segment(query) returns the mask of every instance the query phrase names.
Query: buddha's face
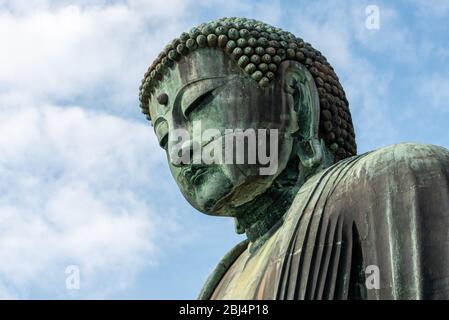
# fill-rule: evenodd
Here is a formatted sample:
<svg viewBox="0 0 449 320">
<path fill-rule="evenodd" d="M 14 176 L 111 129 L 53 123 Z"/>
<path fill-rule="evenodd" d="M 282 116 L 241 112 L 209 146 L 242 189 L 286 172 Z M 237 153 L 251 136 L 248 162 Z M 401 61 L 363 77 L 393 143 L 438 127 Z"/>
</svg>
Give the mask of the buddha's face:
<svg viewBox="0 0 449 320">
<path fill-rule="evenodd" d="M 275 79 L 265 88 L 259 87 L 256 81 L 246 74 L 219 49 L 204 48 L 195 51 L 179 61 L 166 75 L 150 99 L 150 114 L 159 143 L 166 151 L 171 171 L 181 191 L 190 204 L 206 214 L 234 216 L 237 207 L 253 199 L 266 190 L 285 167 L 291 155 L 292 143 L 291 133 L 295 130 L 296 121 L 292 121 L 292 112 L 283 89 L 282 80 Z M 235 136 L 236 128 L 247 134 L 254 133 L 253 138 L 247 139 L 242 149 L 235 147 L 239 143 L 231 138 Z M 214 151 L 206 153 L 217 161 L 205 163 L 203 157 L 207 148 Z M 234 141 L 234 147 L 225 141 Z M 219 133 L 214 135 L 207 137 L 210 132 Z M 222 152 L 220 160 L 217 150 Z M 179 136 L 184 132 L 184 137 Z"/>
</svg>

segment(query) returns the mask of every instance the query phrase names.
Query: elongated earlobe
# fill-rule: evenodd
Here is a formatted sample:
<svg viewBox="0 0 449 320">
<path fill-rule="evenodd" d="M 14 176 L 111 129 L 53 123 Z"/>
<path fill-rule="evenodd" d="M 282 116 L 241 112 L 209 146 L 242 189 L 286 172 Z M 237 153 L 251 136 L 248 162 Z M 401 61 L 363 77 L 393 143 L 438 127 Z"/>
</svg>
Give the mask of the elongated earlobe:
<svg viewBox="0 0 449 320">
<path fill-rule="evenodd" d="M 321 163 L 323 156 L 322 144 L 320 143 L 319 139 L 314 138 L 309 140 L 302 142 L 299 147 L 298 154 L 301 162 L 306 168 L 311 168 Z"/>
<path fill-rule="evenodd" d="M 287 102 L 291 104 L 290 109 L 294 113 L 293 117 L 297 120 L 298 125 L 297 130 L 294 135 L 298 140 L 299 144 L 298 149 L 298 155 L 303 166 L 309 168 L 314 167 L 320 164 L 323 158 L 324 150 L 324 146 L 321 142 L 319 136 L 319 120 L 320 110 L 318 94 L 315 83 L 312 76 L 305 66 L 295 61 L 285 61 L 280 67 L 284 89 L 288 96 Z"/>
</svg>

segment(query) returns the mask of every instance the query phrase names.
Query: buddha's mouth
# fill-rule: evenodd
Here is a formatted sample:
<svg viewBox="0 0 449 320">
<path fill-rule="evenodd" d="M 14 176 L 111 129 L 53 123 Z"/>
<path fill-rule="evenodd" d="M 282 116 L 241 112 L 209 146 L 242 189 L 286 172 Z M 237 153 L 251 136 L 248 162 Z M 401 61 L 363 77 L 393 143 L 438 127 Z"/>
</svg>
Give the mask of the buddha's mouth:
<svg viewBox="0 0 449 320">
<path fill-rule="evenodd" d="M 204 165 L 190 165 L 182 170 L 182 174 L 185 179 L 190 183 L 194 185 L 198 184 L 196 183 L 200 180 L 199 178 L 205 174 L 207 172 L 208 166 Z"/>
</svg>

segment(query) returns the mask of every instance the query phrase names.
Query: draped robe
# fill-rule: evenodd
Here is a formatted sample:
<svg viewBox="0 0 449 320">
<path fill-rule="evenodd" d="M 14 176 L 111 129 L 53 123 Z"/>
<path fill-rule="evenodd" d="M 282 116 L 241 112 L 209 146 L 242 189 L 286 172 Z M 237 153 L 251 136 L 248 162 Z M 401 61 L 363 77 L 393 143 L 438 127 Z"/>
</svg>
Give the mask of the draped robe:
<svg viewBox="0 0 449 320">
<path fill-rule="evenodd" d="M 234 247 L 222 260 L 209 277 L 199 295 L 199 299 L 219 299 L 223 298 L 244 299 L 449 299 L 449 151 L 444 148 L 430 145 L 405 143 L 387 147 L 343 160 L 309 178 L 300 189 L 287 213 L 283 217 L 284 221 L 275 234 L 275 241 L 268 240 L 267 249 L 259 248 L 252 254 L 249 250 L 250 245 L 247 240 Z M 243 257 L 247 259 L 259 259 L 257 271 L 240 281 L 233 281 L 248 261 L 239 262 Z M 372 276 L 377 277 L 378 286 L 366 286 L 367 279 Z M 257 257 L 261 249 L 264 257 Z"/>
</svg>

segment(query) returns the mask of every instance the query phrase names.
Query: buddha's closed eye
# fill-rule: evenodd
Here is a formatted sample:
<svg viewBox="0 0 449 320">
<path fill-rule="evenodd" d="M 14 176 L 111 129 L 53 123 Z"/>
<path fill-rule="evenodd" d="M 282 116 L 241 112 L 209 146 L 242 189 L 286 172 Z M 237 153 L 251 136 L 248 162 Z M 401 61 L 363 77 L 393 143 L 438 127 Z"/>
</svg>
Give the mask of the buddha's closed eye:
<svg viewBox="0 0 449 320">
<path fill-rule="evenodd" d="M 206 79 L 195 82 L 191 84 L 183 94 L 181 104 L 181 108 L 182 112 L 187 119 L 193 111 L 198 111 L 209 104 L 213 100 L 214 96 L 214 91 L 225 84 L 225 79 L 221 78 L 214 78 L 210 79 Z"/>
<path fill-rule="evenodd" d="M 185 108 L 185 110 L 183 107 L 183 112 L 185 117 L 188 118 L 192 111 L 198 111 L 208 104 L 210 102 L 213 100 L 213 93 L 215 89 L 211 89 L 211 90 L 205 92 L 200 95 Z"/>
</svg>

